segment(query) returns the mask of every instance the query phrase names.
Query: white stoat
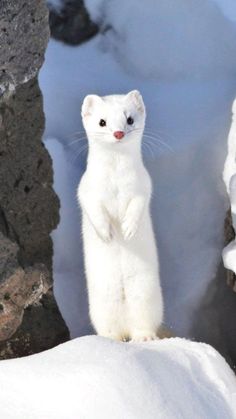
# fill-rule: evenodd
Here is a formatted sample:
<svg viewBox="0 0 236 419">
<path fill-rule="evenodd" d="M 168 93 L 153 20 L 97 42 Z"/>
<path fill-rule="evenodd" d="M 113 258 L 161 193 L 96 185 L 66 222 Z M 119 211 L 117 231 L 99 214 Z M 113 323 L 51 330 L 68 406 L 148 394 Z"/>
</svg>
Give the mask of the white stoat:
<svg viewBox="0 0 236 419">
<path fill-rule="evenodd" d="M 141 144 L 145 121 L 145 107 L 140 93 L 135 90 L 125 95 L 114 95 L 102 97 L 91 95 L 85 97 L 82 107 L 82 119 L 88 137 L 89 149 L 86 170 L 81 180 L 78 190 L 78 196 L 82 211 L 82 222 L 85 264 L 91 320 L 96 331 L 100 335 L 120 340 L 129 339 L 136 341 L 155 339 L 163 318 L 163 305 L 159 274 L 158 258 L 149 209 L 151 193 L 151 180 L 143 164 L 141 152 Z"/>
</svg>

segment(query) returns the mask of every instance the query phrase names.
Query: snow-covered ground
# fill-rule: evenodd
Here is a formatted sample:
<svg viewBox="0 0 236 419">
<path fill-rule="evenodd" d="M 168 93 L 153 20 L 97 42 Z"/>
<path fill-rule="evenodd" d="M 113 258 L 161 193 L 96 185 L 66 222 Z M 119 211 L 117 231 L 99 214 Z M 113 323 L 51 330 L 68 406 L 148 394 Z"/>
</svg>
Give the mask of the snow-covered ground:
<svg viewBox="0 0 236 419">
<path fill-rule="evenodd" d="M 224 419 L 236 419 L 236 378 L 222 357 L 208 345 L 190 342 L 178 338 L 142 344 L 119 343 L 100 337 L 91 336 L 76 339 L 46 352 L 29 357 L 0 362 L 0 418 L 5 419 L 150 419 Z"/>
<path fill-rule="evenodd" d="M 228 201 L 222 179 L 222 174 L 227 148 L 227 139 L 231 118 L 231 106 L 236 93 L 236 25 L 233 19 L 229 19 L 229 10 L 234 10 L 234 3 L 217 0 L 180 0 L 177 5 L 173 0 L 147 0 L 144 6 L 142 1 L 87 0 L 86 3 L 93 19 L 99 22 L 103 29 L 102 33 L 90 41 L 78 47 L 73 47 L 51 40 L 47 50 L 45 63 L 40 74 L 40 84 L 43 92 L 46 117 L 45 141 L 54 161 L 55 177 L 55 187 L 61 199 L 61 223 L 53 235 L 55 248 L 54 265 L 55 295 L 73 337 L 83 335 L 91 331 L 88 318 L 85 281 L 83 270 L 79 213 L 76 201 L 76 188 L 85 167 L 86 155 L 85 140 L 74 142 L 73 134 L 79 132 L 76 138 L 83 137 L 80 113 L 81 102 L 87 93 L 107 94 L 127 92 L 132 89 L 139 89 L 143 95 L 147 109 L 147 130 L 152 147 L 144 145 L 144 156 L 147 167 L 152 177 L 154 190 L 152 205 L 152 215 L 160 255 L 161 275 L 165 301 L 165 323 L 179 336 L 192 336 L 190 332 L 195 315 L 220 262 L 223 243 L 223 223 Z"/>
</svg>

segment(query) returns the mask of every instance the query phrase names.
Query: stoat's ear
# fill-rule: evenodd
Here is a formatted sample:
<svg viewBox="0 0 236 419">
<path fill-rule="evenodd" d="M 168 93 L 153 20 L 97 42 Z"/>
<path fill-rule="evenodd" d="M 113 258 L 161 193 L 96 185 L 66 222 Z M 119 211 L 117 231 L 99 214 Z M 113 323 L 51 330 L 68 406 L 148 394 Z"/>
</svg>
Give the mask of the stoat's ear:
<svg viewBox="0 0 236 419">
<path fill-rule="evenodd" d="M 145 113 L 145 106 L 143 101 L 142 96 L 138 90 L 131 90 L 126 96 L 126 100 L 131 102 L 134 103 L 134 104 L 139 112 Z"/>
<path fill-rule="evenodd" d="M 101 104 L 102 98 L 96 95 L 87 95 L 84 100 L 82 105 L 81 112 L 82 117 L 84 118 L 91 115 L 92 114 L 95 107 L 97 105 Z"/>
</svg>

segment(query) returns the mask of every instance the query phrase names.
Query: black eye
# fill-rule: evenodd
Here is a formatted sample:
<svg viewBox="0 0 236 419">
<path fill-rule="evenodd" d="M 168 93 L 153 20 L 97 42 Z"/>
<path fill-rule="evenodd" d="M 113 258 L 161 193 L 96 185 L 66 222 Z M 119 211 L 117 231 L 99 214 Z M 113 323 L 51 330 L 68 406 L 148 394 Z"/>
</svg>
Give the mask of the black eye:
<svg viewBox="0 0 236 419">
<path fill-rule="evenodd" d="M 128 117 L 127 119 L 127 123 L 128 125 L 132 125 L 134 122 L 133 118 L 132 117 Z"/>
<path fill-rule="evenodd" d="M 100 126 L 102 127 L 106 126 L 106 121 L 102 119 L 101 119 L 99 123 Z"/>
</svg>

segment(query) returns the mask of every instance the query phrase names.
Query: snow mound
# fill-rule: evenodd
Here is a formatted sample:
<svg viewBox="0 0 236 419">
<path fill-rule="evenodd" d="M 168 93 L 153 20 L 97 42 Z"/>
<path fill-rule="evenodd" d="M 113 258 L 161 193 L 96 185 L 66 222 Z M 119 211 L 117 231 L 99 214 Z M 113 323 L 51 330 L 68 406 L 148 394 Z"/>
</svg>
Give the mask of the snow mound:
<svg viewBox="0 0 236 419">
<path fill-rule="evenodd" d="M 236 417 L 236 379 L 226 362 L 213 348 L 207 345 L 176 338 L 142 344 L 120 343 L 96 336 L 89 336 L 73 340 L 43 353 L 20 359 L 0 361 L 0 417 L 6 419 L 111 419 L 154 419 L 158 417 L 164 419 L 197 419 L 201 418 L 228 419 Z"/>
<path fill-rule="evenodd" d="M 131 74 L 135 73 L 151 79 L 173 79 L 185 77 L 215 77 L 223 74 L 234 75 L 236 63 L 236 45 L 235 41 L 236 31 L 235 24 L 225 16 L 227 11 L 227 17 L 234 8 L 228 3 L 227 8 L 224 1 L 200 0 L 179 0 L 177 6 L 175 0 L 146 0 L 145 7 L 142 0 L 119 0 L 86 0 L 85 3 L 93 20 L 105 29 L 109 47 L 117 58 Z"/>
</svg>

